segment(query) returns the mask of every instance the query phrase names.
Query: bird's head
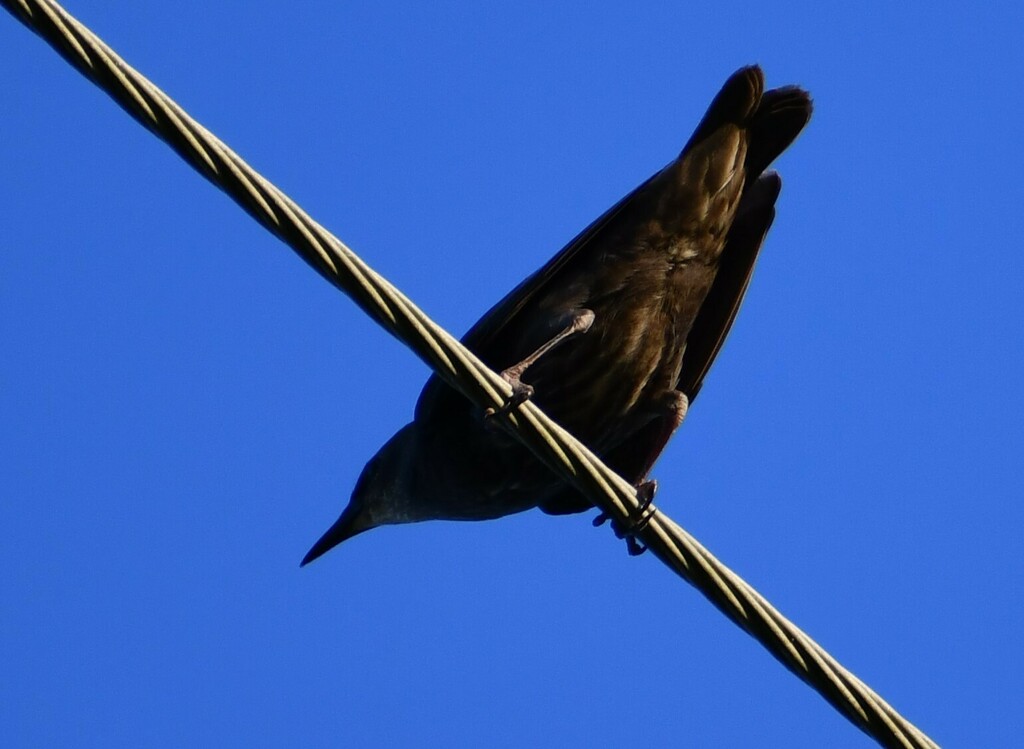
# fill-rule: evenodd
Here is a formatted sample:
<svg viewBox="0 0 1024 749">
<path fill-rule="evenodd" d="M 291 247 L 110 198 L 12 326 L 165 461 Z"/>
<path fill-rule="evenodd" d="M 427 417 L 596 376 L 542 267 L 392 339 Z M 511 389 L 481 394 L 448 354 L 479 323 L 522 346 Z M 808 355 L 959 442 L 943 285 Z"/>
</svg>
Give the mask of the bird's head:
<svg viewBox="0 0 1024 749">
<path fill-rule="evenodd" d="M 414 487 L 419 445 L 416 424 L 410 423 L 397 432 L 364 467 L 353 490 L 349 503 L 338 519 L 311 548 L 299 566 L 304 566 L 347 539 L 380 525 L 410 522 L 423 519 L 415 516 Z"/>
</svg>

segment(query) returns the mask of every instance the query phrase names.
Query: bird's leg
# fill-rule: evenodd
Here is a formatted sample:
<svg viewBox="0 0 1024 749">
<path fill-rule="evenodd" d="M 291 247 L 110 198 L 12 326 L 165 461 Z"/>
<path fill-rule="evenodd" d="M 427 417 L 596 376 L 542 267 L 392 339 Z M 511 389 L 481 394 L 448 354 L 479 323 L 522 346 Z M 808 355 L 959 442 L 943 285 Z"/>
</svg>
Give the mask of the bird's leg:
<svg viewBox="0 0 1024 749">
<path fill-rule="evenodd" d="M 528 356 L 518 363 L 504 370 L 500 374 L 512 387 L 512 394 L 508 401 L 499 409 L 487 408 L 483 417 L 488 418 L 509 412 L 531 398 L 534 392 L 531 386 L 522 382 L 521 377 L 528 368 L 543 356 L 561 343 L 573 336 L 588 331 L 594 320 L 594 312 L 588 309 L 582 309 L 574 312 L 571 319 L 566 327 Z"/>
<path fill-rule="evenodd" d="M 688 409 L 689 401 L 685 394 L 674 390 L 666 394 L 664 401 L 664 411 L 659 420 L 662 426 L 647 458 L 640 475 L 646 477 L 668 442 L 684 420 Z M 651 505 L 657 489 L 657 480 L 643 478 L 635 484 L 637 492 L 639 516 L 624 529 L 616 522 L 612 521 L 612 527 L 617 537 L 626 539 L 628 551 L 632 557 L 641 554 L 647 549 L 636 541 L 635 535 L 646 527 L 656 511 Z M 595 527 L 600 526 L 610 519 L 607 513 L 602 512 L 592 521 Z"/>
<path fill-rule="evenodd" d="M 662 406 L 663 410 L 660 416 L 661 429 L 656 440 L 652 443 L 651 448 L 640 475 L 646 477 L 671 438 L 682 424 L 688 411 L 689 401 L 686 395 L 679 391 L 673 390 L 664 394 Z M 646 483 L 651 483 L 641 478 L 638 489 Z M 653 497 L 653 490 L 650 496 Z"/>
</svg>

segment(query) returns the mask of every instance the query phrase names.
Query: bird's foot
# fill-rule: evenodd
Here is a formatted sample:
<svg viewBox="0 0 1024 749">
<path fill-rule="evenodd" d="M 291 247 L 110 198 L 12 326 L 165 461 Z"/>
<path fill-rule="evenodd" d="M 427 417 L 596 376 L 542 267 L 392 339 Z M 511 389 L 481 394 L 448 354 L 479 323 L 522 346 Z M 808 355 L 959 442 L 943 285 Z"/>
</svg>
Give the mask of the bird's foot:
<svg viewBox="0 0 1024 749">
<path fill-rule="evenodd" d="M 594 312 L 588 309 L 580 309 L 572 312 L 568 317 L 565 327 L 552 338 L 520 362 L 504 370 L 500 375 L 512 386 L 513 392 L 509 400 L 499 409 L 489 408 L 484 411 L 485 420 L 508 413 L 532 397 L 534 391 L 532 387 L 522 382 L 521 378 L 528 368 L 546 354 L 566 340 L 589 330 L 594 320 Z"/>
<path fill-rule="evenodd" d="M 500 408 L 487 408 L 484 412 L 484 418 L 486 422 L 497 416 L 508 414 L 526 401 L 531 399 L 534 393 L 534 388 L 520 380 L 517 373 L 510 370 L 506 370 L 500 374 L 512 386 L 512 394 Z"/>
<path fill-rule="evenodd" d="M 646 528 L 652 518 L 657 511 L 652 505 L 657 489 L 657 480 L 646 480 L 637 485 L 637 497 L 639 501 L 639 515 L 635 520 L 631 520 L 625 528 L 617 521 L 611 520 L 611 527 L 617 538 L 626 540 L 627 551 L 630 556 L 638 556 L 648 550 L 636 538 L 636 534 Z M 611 519 L 608 513 L 602 512 L 592 520 L 594 527 L 599 527 Z"/>
</svg>

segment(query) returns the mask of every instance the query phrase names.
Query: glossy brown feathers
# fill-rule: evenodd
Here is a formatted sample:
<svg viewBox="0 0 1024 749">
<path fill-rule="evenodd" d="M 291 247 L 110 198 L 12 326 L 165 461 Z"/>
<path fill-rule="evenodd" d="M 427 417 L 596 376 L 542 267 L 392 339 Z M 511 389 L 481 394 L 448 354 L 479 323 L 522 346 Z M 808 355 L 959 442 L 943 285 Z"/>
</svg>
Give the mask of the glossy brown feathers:
<svg viewBox="0 0 1024 749">
<path fill-rule="evenodd" d="M 594 313 L 589 330 L 572 336 L 535 360 L 522 375 L 538 406 L 579 438 L 629 481 L 640 483 L 700 390 L 738 311 L 762 243 L 773 220 L 782 180 L 766 168 L 796 138 L 811 116 L 809 94 L 794 86 L 764 92 L 763 73 L 756 65 L 738 70 L 722 87 L 678 157 L 595 220 L 553 258 L 499 301 L 462 339 L 487 364 L 500 372 L 524 360 L 582 313 Z M 366 467 L 345 513 L 305 558 L 311 560 L 345 538 L 377 525 L 437 518 L 484 520 L 537 506 L 553 514 L 588 509 L 590 502 L 560 481 L 512 438 L 482 424 L 482 416 L 459 394 L 431 376 L 418 401 L 413 422 L 398 433 Z"/>
</svg>

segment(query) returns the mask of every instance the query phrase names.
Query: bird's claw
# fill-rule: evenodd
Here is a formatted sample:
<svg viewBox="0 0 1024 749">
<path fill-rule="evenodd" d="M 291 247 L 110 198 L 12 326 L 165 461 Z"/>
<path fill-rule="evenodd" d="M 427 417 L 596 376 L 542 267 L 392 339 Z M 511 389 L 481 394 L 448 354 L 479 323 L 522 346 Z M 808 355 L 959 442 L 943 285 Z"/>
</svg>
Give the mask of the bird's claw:
<svg viewBox="0 0 1024 749">
<path fill-rule="evenodd" d="M 640 517 L 638 521 L 638 529 L 642 529 L 649 521 L 652 514 L 646 514 L 651 507 L 655 495 L 657 491 L 658 485 L 656 480 L 652 479 L 641 482 L 637 487 L 637 496 L 639 503 Z"/>
<path fill-rule="evenodd" d="M 646 480 L 637 485 L 637 497 L 639 501 L 639 515 L 635 521 L 631 520 L 625 529 L 617 520 L 612 520 L 611 527 L 617 538 L 626 540 L 628 555 L 633 556 L 638 556 L 646 551 L 646 547 L 636 540 L 636 534 L 640 532 L 647 527 L 657 510 L 652 504 L 657 488 L 657 482 L 653 480 Z M 598 527 L 611 520 L 611 516 L 605 512 L 601 512 L 592 522 L 594 527 Z"/>
<path fill-rule="evenodd" d="M 498 409 L 488 408 L 484 411 L 484 420 L 490 420 L 497 416 L 504 415 L 519 407 L 523 403 L 531 399 L 534 393 L 534 388 L 531 386 L 518 380 L 510 381 L 512 388 L 512 393 L 508 400 Z"/>
</svg>

